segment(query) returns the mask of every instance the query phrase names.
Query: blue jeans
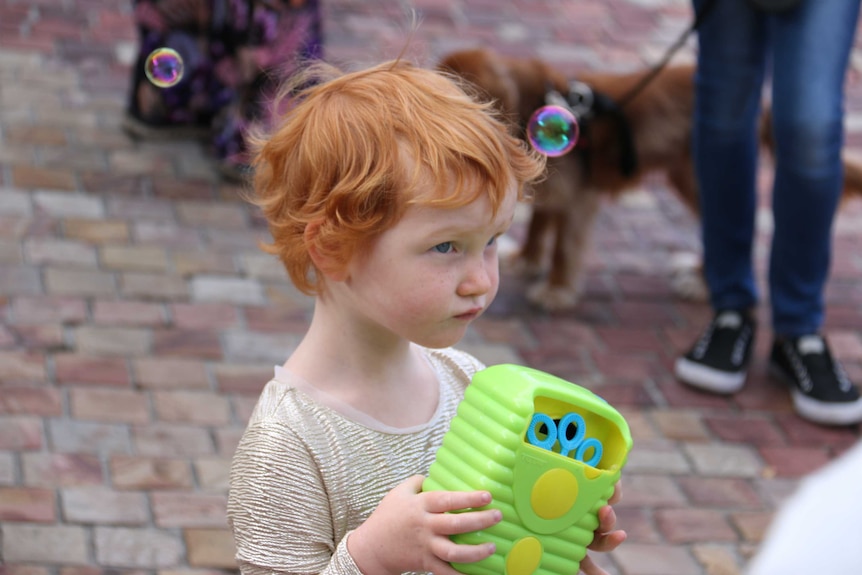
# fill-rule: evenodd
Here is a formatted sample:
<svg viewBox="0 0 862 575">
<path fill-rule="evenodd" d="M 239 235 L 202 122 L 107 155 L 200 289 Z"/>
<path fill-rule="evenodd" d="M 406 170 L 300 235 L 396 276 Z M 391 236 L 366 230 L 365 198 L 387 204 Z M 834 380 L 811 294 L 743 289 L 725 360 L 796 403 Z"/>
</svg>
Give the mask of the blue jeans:
<svg viewBox="0 0 862 575">
<path fill-rule="evenodd" d="M 772 198 L 774 229 L 769 264 L 769 285 L 774 333 L 790 337 L 818 332 L 825 314 L 823 292 L 830 265 L 833 222 L 843 183 L 842 153 L 845 75 L 856 30 L 860 0 L 804 0 L 788 13 L 774 14 L 759 12 L 746 0 L 718 0 L 698 31 L 699 44 L 693 150 L 701 198 L 704 270 L 714 309 L 747 309 L 757 304 L 758 296 L 753 267 L 753 246 L 757 203 L 756 186 L 758 143 L 758 121 L 764 78 L 770 72 L 776 170 Z M 705 1 L 694 0 L 696 9 Z"/>
</svg>

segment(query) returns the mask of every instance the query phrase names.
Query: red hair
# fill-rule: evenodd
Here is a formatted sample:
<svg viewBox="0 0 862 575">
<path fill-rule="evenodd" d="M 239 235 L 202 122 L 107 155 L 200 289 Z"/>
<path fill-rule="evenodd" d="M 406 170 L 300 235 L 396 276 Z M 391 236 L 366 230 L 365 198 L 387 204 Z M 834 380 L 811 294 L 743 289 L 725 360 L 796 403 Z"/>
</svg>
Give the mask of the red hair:
<svg viewBox="0 0 862 575">
<path fill-rule="evenodd" d="M 345 266 L 361 246 L 395 224 L 409 203 L 423 203 L 445 208 L 465 205 L 486 193 L 494 212 L 514 182 L 522 200 L 527 185 L 544 174 L 545 160 L 508 132 L 507 125 L 495 116 L 490 106 L 470 97 L 454 77 L 397 60 L 345 75 L 325 63 L 314 64 L 283 88 L 281 100 L 292 105 L 269 138 L 256 138 L 255 175 L 251 201 L 262 209 L 274 241 L 261 247 L 280 258 L 297 288 L 307 294 L 320 294 L 324 286 L 310 256 L 311 248 L 338 266 Z M 316 225 L 316 234 L 305 235 L 308 224 Z M 431 193 L 418 193 L 432 182 Z"/>
</svg>

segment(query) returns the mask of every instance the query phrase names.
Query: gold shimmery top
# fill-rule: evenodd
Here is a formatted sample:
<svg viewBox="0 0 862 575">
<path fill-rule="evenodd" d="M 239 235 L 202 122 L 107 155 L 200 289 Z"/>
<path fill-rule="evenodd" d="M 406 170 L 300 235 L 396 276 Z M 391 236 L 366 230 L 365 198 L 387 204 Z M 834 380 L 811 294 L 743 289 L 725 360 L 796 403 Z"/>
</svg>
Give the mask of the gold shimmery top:
<svg viewBox="0 0 862 575">
<path fill-rule="evenodd" d="M 437 374 L 440 387 L 437 411 L 426 424 L 409 428 L 390 427 L 319 392 L 284 369 L 276 368 L 276 377 L 265 386 L 235 453 L 231 470 L 228 513 L 237 548 L 236 559 L 243 575 L 286 574 L 362 575 L 347 551 L 346 536 L 369 516 L 386 493 L 413 474 L 426 475 L 473 374 L 484 366 L 469 354 L 451 349 L 423 350 Z"/>
</svg>

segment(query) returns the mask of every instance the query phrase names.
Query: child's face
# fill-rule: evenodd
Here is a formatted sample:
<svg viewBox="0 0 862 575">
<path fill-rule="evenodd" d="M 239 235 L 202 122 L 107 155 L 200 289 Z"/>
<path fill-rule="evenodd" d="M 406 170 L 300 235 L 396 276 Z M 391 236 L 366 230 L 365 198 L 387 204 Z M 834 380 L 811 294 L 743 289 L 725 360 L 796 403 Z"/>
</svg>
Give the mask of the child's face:
<svg viewBox="0 0 862 575">
<path fill-rule="evenodd" d="M 459 208 L 437 208 L 426 206 L 410 206 L 397 224 L 383 233 L 349 264 L 346 291 L 358 316 L 371 323 L 368 327 L 385 331 L 427 347 L 439 348 L 453 345 L 461 339 L 470 323 L 490 305 L 498 290 L 499 272 L 496 239 L 511 226 L 517 199 L 516 189 L 513 185 L 493 218 L 489 201 L 484 195 L 470 204 Z"/>
</svg>

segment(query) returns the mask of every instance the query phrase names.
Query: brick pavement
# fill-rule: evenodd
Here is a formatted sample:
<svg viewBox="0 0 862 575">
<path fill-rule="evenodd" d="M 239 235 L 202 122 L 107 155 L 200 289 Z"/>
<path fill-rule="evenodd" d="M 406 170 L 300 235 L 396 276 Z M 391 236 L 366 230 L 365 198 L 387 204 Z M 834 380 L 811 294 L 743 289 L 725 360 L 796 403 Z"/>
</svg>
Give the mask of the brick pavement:
<svg viewBox="0 0 862 575">
<path fill-rule="evenodd" d="M 91 575 L 112 574 L 209 575 L 233 570 L 232 544 L 223 513 L 229 460 L 262 384 L 298 339 L 308 318 L 309 301 L 290 288 L 281 269 L 255 248 L 266 230 L 237 196 L 238 189 L 220 182 L 198 143 L 133 143 L 118 128 L 135 41 L 128 2 L 105 0 L 0 0 L 0 517 L 4 571 L 8 575 Z M 841 452 L 860 435 L 858 429 L 825 430 L 795 418 L 785 393 L 767 380 L 762 359 L 755 360 L 750 385 L 734 398 L 716 398 L 684 389 L 674 381 L 669 367 L 709 314 L 705 306 L 674 298 L 666 263 L 676 252 L 697 251 L 697 226 L 655 178 L 641 189 L 602 209 L 589 262 L 586 294 L 576 312 L 551 316 L 525 308 L 518 279 L 505 274 L 503 291 L 491 312 L 470 331 L 464 346 L 488 362 L 511 361 L 529 364 L 592 386 L 623 410 L 637 440 L 625 476 L 625 497 L 617 512 L 630 540 L 602 563 L 613 573 L 624 575 L 737 574 L 760 539 L 776 507 L 803 475 Z M 328 56 L 335 61 L 364 62 L 395 55 L 404 39 L 404 5 L 417 7 L 424 17 L 411 51 L 426 63 L 455 48 L 487 42 L 509 52 L 539 54 L 565 68 L 633 69 L 657 58 L 690 20 L 688 0 L 417 0 L 413 2 L 325 0 Z M 862 381 L 862 228 L 862 205 L 850 202 L 839 215 L 827 323 L 836 351 L 856 381 Z M 859 144 L 862 104 L 859 51 L 849 77 L 849 144 Z M 768 204 L 763 199 L 760 244 L 769 230 Z M 770 334 L 761 333 L 758 358 L 764 357 Z"/>
</svg>

